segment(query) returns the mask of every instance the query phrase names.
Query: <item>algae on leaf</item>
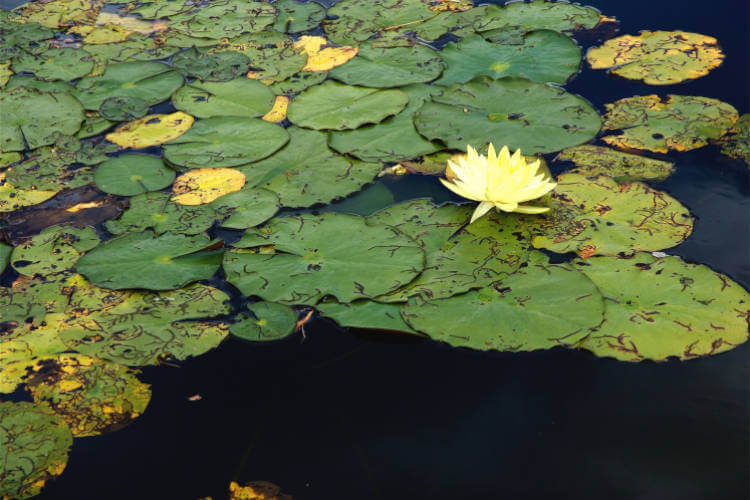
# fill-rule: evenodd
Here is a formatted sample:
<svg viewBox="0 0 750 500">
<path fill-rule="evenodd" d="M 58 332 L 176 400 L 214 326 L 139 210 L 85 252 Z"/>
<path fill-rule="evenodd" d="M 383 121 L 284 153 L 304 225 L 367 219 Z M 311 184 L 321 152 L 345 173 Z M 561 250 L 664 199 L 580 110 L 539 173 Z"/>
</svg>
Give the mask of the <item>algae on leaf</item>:
<svg viewBox="0 0 750 500">
<path fill-rule="evenodd" d="M 15 247 L 11 256 L 11 264 L 18 273 L 27 276 L 33 276 L 37 275 L 46 277 L 71 271 L 78 260 L 84 253 L 98 245 L 100 240 L 93 228 L 89 227 L 78 229 L 68 226 L 53 226 Z"/>
<path fill-rule="evenodd" d="M 602 175 L 606 175 L 613 178 L 619 183 L 625 183 L 635 181 L 663 181 L 673 173 L 674 163 L 634 154 L 626 153 L 605 147 L 590 145 L 582 145 L 565 149 L 558 154 L 555 160 L 564 160 L 573 162 L 576 166 L 568 173 L 576 173 L 591 177 Z"/>
<path fill-rule="evenodd" d="M 721 152 L 729 157 L 744 160 L 747 165 L 750 166 L 750 114 L 744 114 L 739 119 L 718 142 L 721 147 Z"/>
</svg>

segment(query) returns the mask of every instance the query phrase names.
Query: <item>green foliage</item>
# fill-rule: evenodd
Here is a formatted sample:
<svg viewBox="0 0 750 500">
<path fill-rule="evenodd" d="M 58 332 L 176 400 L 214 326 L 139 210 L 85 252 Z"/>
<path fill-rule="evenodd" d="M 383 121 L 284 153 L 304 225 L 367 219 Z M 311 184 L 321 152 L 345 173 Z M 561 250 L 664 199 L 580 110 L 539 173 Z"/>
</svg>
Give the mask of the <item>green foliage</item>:
<svg viewBox="0 0 750 500">
<path fill-rule="evenodd" d="M 78 229 L 67 226 L 55 226 L 46 229 L 37 235 L 15 247 L 11 255 L 11 264 L 16 271 L 25 276 L 33 276 L 37 275 L 46 277 L 70 271 L 74 266 L 83 253 L 97 246 L 100 241 L 95 231 L 91 228 Z"/>
<path fill-rule="evenodd" d="M 205 53 L 198 51 L 195 47 L 175 55 L 172 59 L 172 66 L 186 76 L 196 78 L 202 81 L 217 82 L 225 82 L 245 75 L 250 67 L 250 58 L 238 52 L 231 51 L 211 53 Z"/>
<path fill-rule="evenodd" d="M 674 164 L 670 162 L 618 151 L 605 147 L 589 145 L 582 145 L 562 150 L 555 159 L 574 162 L 575 166 L 570 172 L 584 175 L 588 177 L 594 177 L 604 175 L 614 178 L 618 183 L 626 183 L 634 181 L 661 181 L 672 175 Z"/>
<path fill-rule="evenodd" d="M 116 235 L 138 232 L 151 228 L 156 235 L 168 232 L 178 234 L 195 235 L 203 233 L 212 226 L 217 216 L 215 210 L 209 205 L 186 206 L 170 201 L 171 193 L 150 192 L 134 196 L 130 200 L 130 206 L 119 219 L 106 221 L 105 226 L 108 231 Z"/>
<path fill-rule="evenodd" d="M 377 302 L 369 300 L 359 300 L 344 304 L 333 301 L 320 302 L 316 307 L 322 315 L 333 320 L 342 327 L 358 328 L 388 332 L 406 333 L 416 335 L 421 335 L 411 328 L 403 319 L 400 312 L 400 304 L 390 304 Z"/>
<path fill-rule="evenodd" d="M 326 15 L 326 9 L 322 6 L 314 1 L 309 1 L 302 3 L 295 0 L 278 0 L 273 4 L 277 11 L 277 19 L 272 27 L 275 31 L 290 33 L 300 33 L 317 27 Z"/>
<path fill-rule="evenodd" d="M 59 80 L 68 81 L 77 79 L 86 75 L 92 70 L 94 65 L 91 55 L 84 50 L 71 48 L 49 48 L 43 52 L 36 54 L 26 52 L 17 55 L 12 64 L 13 70 L 18 73 L 23 72 L 33 73 L 36 78 L 43 80 Z"/>
<path fill-rule="evenodd" d="M 125 154 L 109 159 L 97 167 L 94 177 L 94 181 L 99 189 L 107 193 L 125 196 L 132 196 L 152 191 L 157 191 L 171 185 L 175 177 L 174 171 L 165 167 L 163 162 L 160 158 L 139 154 Z"/>
<path fill-rule="evenodd" d="M 225 82 L 205 82 L 193 81 L 182 88 L 173 95 L 172 102 L 176 108 L 198 118 L 207 118 L 224 116 L 255 117 L 261 117 L 271 110 L 275 97 L 273 91 L 265 85 L 257 81 L 242 77 Z"/>
<path fill-rule="evenodd" d="M 254 317 L 244 319 L 230 327 L 230 331 L 233 335 L 246 340 L 255 341 L 270 341 L 283 339 L 293 333 L 299 316 L 294 309 L 287 305 L 261 301 L 251 304 L 249 308 Z"/>
</svg>

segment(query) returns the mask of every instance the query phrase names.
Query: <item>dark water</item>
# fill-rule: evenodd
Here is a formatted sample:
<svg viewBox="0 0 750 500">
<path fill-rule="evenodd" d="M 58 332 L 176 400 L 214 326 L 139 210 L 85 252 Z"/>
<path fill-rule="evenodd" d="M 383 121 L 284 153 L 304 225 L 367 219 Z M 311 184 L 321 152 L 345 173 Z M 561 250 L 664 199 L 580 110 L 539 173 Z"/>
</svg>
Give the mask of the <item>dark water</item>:
<svg viewBox="0 0 750 500">
<path fill-rule="evenodd" d="M 306 341 L 297 336 L 280 343 L 260 345 L 229 339 L 214 351 L 176 367 L 145 368 L 142 379 L 152 384 L 153 396 L 147 412 L 127 428 L 112 434 L 75 440 L 66 472 L 46 487 L 39 499 L 196 499 L 201 496 L 225 497 L 229 481 L 269 480 L 299 499 L 588 499 L 689 500 L 750 498 L 749 397 L 748 344 L 723 355 L 687 362 L 629 364 L 595 357 L 585 352 L 558 350 L 519 354 L 478 352 L 439 344 L 343 331 L 324 319 L 308 325 Z M 603 71 L 586 70 L 567 87 L 591 100 L 602 111 L 606 102 L 633 95 L 678 93 L 719 98 L 748 113 L 750 3 L 745 0 L 680 1 L 676 0 L 590 0 L 603 13 L 621 19 L 622 33 L 636 34 L 639 29 L 684 29 L 718 37 L 728 57 L 724 65 L 699 80 L 669 87 L 653 87 L 607 77 Z M 698 217 L 693 237 L 670 252 L 709 265 L 750 288 L 750 177 L 744 164 L 720 156 L 715 148 L 674 155 L 678 171 L 660 187 L 679 199 Z M 440 192 L 435 178 L 388 180 L 386 184 L 397 200 Z M 196 393 L 203 397 L 198 403 L 186 399 Z"/>
</svg>

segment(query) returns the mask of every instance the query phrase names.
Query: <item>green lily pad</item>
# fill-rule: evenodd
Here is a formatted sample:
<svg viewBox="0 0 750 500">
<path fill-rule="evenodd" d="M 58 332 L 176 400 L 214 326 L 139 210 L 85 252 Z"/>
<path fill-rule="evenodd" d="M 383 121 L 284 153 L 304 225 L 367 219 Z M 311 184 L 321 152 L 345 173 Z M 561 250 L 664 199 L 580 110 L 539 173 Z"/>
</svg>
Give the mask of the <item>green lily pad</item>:
<svg viewBox="0 0 750 500">
<path fill-rule="evenodd" d="M 164 157 L 173 164 L 188 168 L 221 167 L 231 167 L 246 164 L 269 156 L 286 144 L 289 140 L 289 133 L 283 128 L 256 118 L 230 117 L 215 117 L 196 121 L 187 133 L 164 145 Z"/>
<path fill-rule="evenodd" d="M 101 117 L 107 120 L 118 121 L 129 121 L 141 118 L 148 113 L 150 106 L 145 100 L 132 96 L 118 96 L 105 99 L 100 106 L 99 111 Z"/>
<path fill-rule="evenodd" d="M 101 134 L 110 129 L 115 123 L 115 122 L 106 119 L 99 115 L 99 113 L 93 112 L 87 112 L 86 117 L 79 130 L 75 135 L 76 138 L 83 139 L 93 137 Z"/>
<path fill-rule="evenodd" d="M 29 381 L 28 388 L 37 404 L 48 404 L 52 411 L 63 418 L 75 437 L 92 436 L 115 431 L 124 427 L 145 411 L 151 396 L 149 386 L 139 381 L 132 370 L 122 365 L 108 362 L 76 354 L 64 354 L 49 358 L 43 358 L 30 366 L 33 374 Z"/>
<path fill-rule="evenodd" d="M 426 140 L 415 130 L 413 121 L 414 115 L 429 98 L 433 93 L 438 92 L 435 87 L 422 84 L 415 84 L 400 88 L 409 96 L 409 104 L 398 114 L 389 118 L 378 124 L 361 127 L 355 130 L 336 132 L 331 132 L 329 136 L 329 143 L 332 148 L 342 153 L 354 156 L 366 161 L 375 161 L 398 162 L 402 160 L 419 157 L 442 149 L 440 144 Z"/>
<path fill-rule="evenodd" d="M 14 282 L 12 287 L 0 287 L 0 323 L 4 323 L 4 328 L 11 326 L 6 323 L 11 322 L 17 325 L 26 323 L 36 325 L 48 313 L 62 312 L 67 304 L 69 298 L 61 292 L 64 285 L 59 281 L 64 278 L 64 274 L 45 278 L 38 276 L 32 278 L 21 276 Z M 9 392 L 13 391 L 15 387 L 11 387 Z"/>
<path fill-rule="evenodd" d="M 330 8 L 327 13 L 328 19 L 324 20 L 322 25 L 329 40 L 339 44 L 356 44 L 369 38 L 380 31 L 410 23 L 418 23 L 433 17 L 437 14 L 431 10 L 429 0 L 342 0 Z"/>
<path fill-rule="evenodd" d="M 198 4 L 197 0 L 144 0 L 136 3 L 137 7 L 128 11 L 134 13 L 145 19 L 149 19 L 168 18 L 174 15 L 192 10 Z"/>
<path fill-rule="evenodd" d="M 390 332 L 408 333 L 415 335 L 422 335 L 410 327 L 403 319 L 400 312 L 400 304 L 387 304 L 366 300 L 358 300 L 345 305 L 334 301 L 323 302 L 315 306 L 322 315 L 333 320 L 339 325 L 343 327 L 357 328 Z"/>
<path fill-rule="evenodd" d="M 230 51 L 214 53 L 203 53 L 194 48 L 179 53 L 172 58 L 172 66 L 186 76 L 197 78 L 203 81 L 224 82 L 246 75 L 250 66 L 250 61 L 248 57 L 238 52 Z"/>
<path fill-rule="evenodd" d="M 327 81 L 322 84 L 309 88 L 290 103 L 288 110 L 288 119 L 296 125 L 307 128 L 337 130 L 355 129 L 362 125 L 370 123 L 378 123 L 387 117 L 398 113 L 409 103 L 407 94 L 399 90 L 380 90 L 369 88 L 346 85 L 331 81 Z"/>
<path fill-rule="evenodd" d="M 95 65 L 91 76 L 99 76 L 103 74 L 107 66 L 116 63 L 121 63 L 141 61 L 154 61 L 169 58 L 179 51 L 178 47 L 157 43 L 153 38 L 137 33 L 131 33 L 124 42 L 96 45 L 86 44 L 86 50 L 93 57 Z"/>
<path fill-rule="evenodd" d="M 257 226 L 274 216 L 279 210 L 279 198 L 275 193 L 266 189 L 259 189 L 247 188 L 221 196 L 210 204 L 223 219 L 220 226 L 231 229 L 245 229 Z"/>
<path fill-rule="evenodd" d="M 73 438 L 70 431 L 62 418 L 53 414 L 46 407 L 26 402 L 0 402 L 0 420 L 4 424 L 0 428 L 0 446 L 4 450 L 0 470 L 0 493 L 4 498 L 25 499 L 39 494 L 47 481 L 54 479 L 64 472 Z"/>
<path fill-rule="evenodd" d="M 423 40 L 433 41 L 447 34 L 462 38 L 472 35 L 474 32 L 474 24 L 478 21 L 490 15 L 495 7 L 494 5 L 483 5 L 460 11 L 454 11 L 450 10 L 442 12 L 416 24 L 410 24 L 392 32 L 404 34 L 414 33 L 415 36 Z M 380 36 L 387 35 L 387 33 L 384 33 Z"/>
<path fill-rule="evenodd" d="M 17 12 L 28 21 L 37 22 L 45 26 L 52 28 L 62 28 L 72 24 L 80 23 L 83 24 L 92 24 L 98 15 L 103 3 L 101 0 L 49 0 L 42 3 L 34 2 L 29 2 L 18 8 Z"/>
<path fill-rule="evenodd" d="M 327 78 L 329 72 L 298 72 L 286 79 L 272 84 L 271 89 L 278 95 L 287 95 L 296 94 L 321 83 Z"/>
<path fill-rule="evenodd" d="M 16 87 L 25 87 L 45 92 L 67 92 L 71 93 L 75 90 L 74 86 L 67 82 L 61 81 L 46 81 L 38 79 L 32 76 L 24 75 L 13 75 L 9 80 L 5 88 L 9 90 Z"/>
<path fill-rule="evenodd" d="M 285 147 L 271 157 L 259 162 L 238 168 L 246 176 L 247 186 L 262 187 L 276 193 L 279 197 L 282 206 L 291 207 L 305 207 L 321 203 L 327 203 L 337 198 L 343 197 L 359 190 L 366 184 L 373 181 L 381 169 L 381 165 L 376 163 L 364 163 L 336 154 L 327 147 L 327 135 L 321 132 L 292 127 L 288 129 L 291 139 Z"/>
<path fill-rule="evenodd" d="M 433 338 L 457 347 L 467 347 L 480 350 L 527 351 L 574 345 L 602 322 L 605 309 L 604 300 L 594 284 L 587 276 L 569 264 L 549 264 L 547 257 L 540 252 L 533 252 L 527 266 L 493 286 L 444 299 L 428 301 L 414 301 L 402 306 L 402 316 L 411 327 Z"/>
<path fill-rule="evenodd" d="M 744 160 L 750 167 L 750 114 L 743 114 L 735 124 L 719 141 L 722 153 L 732 158 Z"/>
<path fill-rule="evenodd" d="M 13 247 L 4 243 L 0 243 L 0 274 L 4 271 L 8 264 L 10 260 L 10 256 L 12 252 Z"/>
<path fill-rule="evenodd" d="M 108 231 L 116 235 L 152 229 L 157 235 L 167 232 L 178 234 L 194 235 L 204 233 L 212 226 L 216 218 L 216 213 L 210 206 L 204 205 L 190 206 L 178 204 L 170 201 L 171 193 L 151 192 L 134 196 L 130 200 L 130 206 L 119 219 L 106 221 L 105 226 Z"/>
<path fill-rule="evenodd" d="M 84 118 L 83 108 L 79 102 L 68 93 L 47 93 L 24 87 L 18 87 L 0 92 L 0 114 L 3 118 L 0 124 L 0 152 L 19 151 L 41 147 L 55 142 L 58 134 L 71 135 L 77 132 Z"/>
<path fill-rule="evenodd" d="M 33 73 L 36 78 L 44 80 L 58 80 L 69 81 L 85 76 L 92 70 L 94 65 L 91 55 L 82 49 L 66 48 L 50 48 L 38 54 L 20 53 L 13 61 L 13 68 L 15 72 L 26 72 Z"/>
<path fill-rule="evenodd" d="M 399 87 L 413 83 L 429 82 L 439 77 L 443 70 L 444 65 L 441 58 L 440 53 L 424 45 L 417 45 L 410 47 L 376 48 L 371 43 L 360 45 L 358 54 L 346 63 L 336 67 L 329 73 L 331 77 L 347 84 L 380 88 Z"/>
<path fill-rule="evenodd" d="M 297 312 L 288 305 L 260 301 L 252 304 L 248 307 L 255 317 L 245 319 L 230 326 L 230 332 L 234 335 L 245 340 L 256 341 L 270 341 L 279 340 L 289 336 L 294 332 L 298 318 Z"/>
<path fill-rule="evenodd" d="M 702 97 L 671 95 L 664 99 L 656 95 L 625 98 L 606 105 L 607 113 L 604 117 L 603 130 L 620 130 L 619 134 L 605 136 L 601 139 L 614 147 L 642 149 L 666 154 L 669 150 L 686 151 L 702 147 L 708 144 L 709 140 L 719 138 L 738 120 L 738 113 L 733 106 L 715 99 Z"/>
<path fill-rule="evenodd" d="M 655 251 L 673 247 L 683 242 L 693 231 L 693 219 L 688 210 L 676 200 L 665 193 L 638 182 L 622 185 L 617 184 L 614 179 L 603 175 L 592 179 L 579 174 L 559 175 L 557 186 L 552 193 L 550 202 L 551 210 L 543 215 L 526 219 L 532 228 L 534 246 L 560 253 L 575 251 L 581 256 L 631 254 L 639 250 Z"/>
<path fill-rule="evenodd" d="M 326 9 L 321 5 L 313 1 L 309 1 L 302 3 L 295 0 L 278 0 L 273 4 L 277 11 L 277 15 L 276 20 L 272 27 L 276 31 L 288 33 L 298 33 L 310 30 L 317 27 L 326 16 Z"/>
<path fill-rule="evenodd" d="M 484 149 L 488 143 L 506 145 L 513 150 L 520 148 L 526 154 L 547 153 L 584 143 L 595 137 L 601 126 L 600 117 L 588 102 L 557 87 L 524 79 L 507 77 L 496 80 L 485 76 L 480 76 L 465 84 L 454 84 L 445 89 L 441 95 L 435 96 L 418 111 L 415 117 L 415 125 L 420 134 L 431 140 L 441 140 L 450 148 L 465 151 L 467 144 Z"/>
<path fill-rule="evenodd" d="M 399 204 L 385 209 L 368 218 L 368 222 L 389 225 L 414 238 L 425 251 L 426 258 L 424 272 L 404 287 L 375 299 L 381 302 L 404 302 L 417 294 L 427 300 L 453 296 L 477 288 L 481 288 L 503 279 L 517 270 L 527 259 L 529 236 L 521 221 L 512 215 L 494 213 L 467 226 L 474 207 L 451 205 L 436 207 L 430 200 L 420 199 Z"/>
<path fill-rule="evenodd" d="M 10 59 L 21 53 L 36 53 L 45 50 L 46 46 L 42 41 L 54 38 L 55 31 L 37 23 L 27 22 L 18 16 L 3 10 L 0 14 L 0 60 L 5 60 Z"/>
<path fill-rule="evenodd" d="M 401 162 L 401 165 L 409 171 L 429 175 L 440 175 L 444 173 L 447 166 L 447 161 L 455 154 L 451 152 L 439 152 L 430 155 L 426 155 L 418 159 L 411 161 L 407 161 Z"/>
<path fill-rule="evenodd" d="M 222 240 L 211 240 L 204 236 L 187 236 L 168 233 L 157 236 L 150 230 L 139 233 L 130 233 L 107 241 L 94 250 L 87 253 L 76 263 L 76 270 L 96 285 L 111 289 L 142 288 L 152 290 L 169 290 L 179 288 L 190 282 L 211 278 L 218 268 L 224 248 L 215 248 Z"/>
<path fill-rule="evenodd" d="M 447 44 L 439 53 L 447 67 L 442 76 L 435 84 L 446 86 L 455 83 L 464 83 L 480 75 L 485 75 L 495 79 L 506 76 L 527 78 L 534 81 L 564 84 L 573 75 L 578 72 L 581 60 L 581 50 L 575 42 L 566 35 L 548 30 L 539 30 L 525 35 L 521 44 L 515 45 L 505 45 L 492 43 L 477 35 L 473 35 L 456 42 Z"/>
<path fill-rule="evenodd" d="M 183 83 L 183 78 L 179 73 L 162 63 L 145 61 L 147 62 L 129 62 L 112 64 L 108 65 L 103 75 L 83 78 L 78 82 L 74 95 L 83 105 L 86 109 L 97 110 L 108 97 L 136 97 L 145 101 L 151 106 L 159 103 L 169 98 Z"/>
<path fill-rule="evenodd" d="M 221 116 L 262 117 L 273 107 L 275 96 L 272 90 L 267 86 L 257 81 L 242 77 L 226 82 L 203 82 L 195 81 L 188 84 L 175 93 L 171 100 L 175 108 L 198 118 L 208 118 Z"/>
<path fill-rule="evenodd" d="M 307 55 L 302 54 L 295 49 L 293 40 L 283 33 L 264 31 L 261 32 L 243 35 L 213 48 L 207 49 L 208 52 L 240 52 L 249 58 L 251 70 L 247 75 L 252 78 L 260 80 L 265 83 L 269 81 L 280 82 L 289 78 L 301 71 L 307 62 Z"/>
<path fill-rule="evenodd" d="M 23 275 L 30 276 L 38 275 L 43 276 L 49 276 L 70 271 L 82 255 L 99 244 L 100 240 L 95 231 L 89 227 L 82 229 L 63 226 L 53 226 L 14 248 L 11 258 L 11 264 L 16 271 Z"/>
<path fill-rule="evenodd" d="M 109 159 L 97 167 L 94 178 L 97 188 L 107 193 L 124 196 L 132 196 L 152 191 L 158 191 L 172 184 L 175 178 L 175 172 L 165 166 L 161 158 L 140 154 L 125 154 Z"/>
<path fill-rule="evenodd" d="M 276 15 L 276 10 L 273 5 L 263 2 L 247 0 L 215 0 L 205 6 L 199 5 L 194 9 L 169 16 L 168 21 L 169 28 L 189 36 L 215 39 L 232 38 L 248 32 L 256 32 L 274 23 Z"/>
<path fill-rule="evenodd" d="M 748 340 L 748 318 L 750 314 L 750 295 L 737 283 L 703 265 L 689 264 L 676 257 L 657 258 L 647 253 L 639 253 L 628 259 L 601 257 L 574 261 L 573 265 L 591 279 L 606 299 L 605 322 L 579 345 L 599 356 L 615 358 L 624 361 L 641 361 L 646 359 L 662 361 L 672 356 L 684 360 L 713 355 L 733 349 Z"/>
<path fill-rule="evenodd" d="M 256 295 L 266 300 L 291 304 L 313 304 L 326 295 L 333 295 L 341 302 L 350 302 L 359 298 L 371 298 L 388 293 L 408 283 L 424 269 L 424 252 L 411 238 L 391 227 L 379 224 L 367 224 L 364 218 L 345 214 L 325 213 L 317 216 L 311 214 L 273 219 L 261 229 L 250 229 L 234 246 L 241 249 L 272 245 L 275 253 L 255 253 L 237 250 L 227 253 L 223 266 L 228 280 L 246 296 Z"/>
<path fill-rule="evenodd" d="M 561 151 L 555 160 L 571 161 L 575 164 L 575 168 L 569 172 L 584 175 L 588 177 L 594 177 L 600 175 L 606 175 L 613 178 L 619 183 L 626 183 L 636 181 L 663 181 L 673 173 L 674 163 L 634 154 L 625 153 L 601 146 L 581 145 Z"/>
</svg>

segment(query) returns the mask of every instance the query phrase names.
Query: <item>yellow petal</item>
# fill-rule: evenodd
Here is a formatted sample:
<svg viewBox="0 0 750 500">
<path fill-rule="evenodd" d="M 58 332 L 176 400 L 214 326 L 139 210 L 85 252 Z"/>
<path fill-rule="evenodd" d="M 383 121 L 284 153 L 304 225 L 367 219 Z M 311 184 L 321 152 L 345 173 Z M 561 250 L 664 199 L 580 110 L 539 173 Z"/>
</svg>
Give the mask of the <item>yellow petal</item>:
<svg viewBox="0 0 750 500">
<path fill-rule="evenodd" d="M 175 195 L 170 200 L 183 205 L 198 205 L 207 204 L 226 194 L 240 190 L 245 185 L 246 179 L 244 174 L 238 170 L 229 168 L 204 168 L 192 170 L 176 178 L 173 185 L 173 191 Z"/>
<path fill-rule="evenodd" d="M 531 214 L 538 214 L 546 212 L 550 210 L 550 207 L 539 207 L 533 206 L 519 205 L 514 211 L 518 213 Z"/>
<path fill-rule="evenodd" d="M 358 47 L 348 46 L 322 48 L 330 43 L 323 37 L 317 36 L 302 36 L 298 41 L 294 43 L 294 48 L 303 54 L 307 54 L 308 58 L 307 64 L 303 67 L 302 71 L 310 72 L 321 71 L 327 71 L 345 63 L 358 54 Z"/>
<path fill-rule="evenodd" d="M 470 224 L 474 222 L 483 216 L 488 212 L 494 207 L 493 203 L 489 202 L 481 202 L 477 207 L 474 212 L 470 221 Z"/>
<path fill-rule="evenodd" d="M 261 118 L 267 122 L 278 123 L 286 119 L 288 106 L 290 101 L 289 97 L 285 96 L 276 96 L 274 104 L 271 110 L 266 114 Z"/>
<path fill-rule="evenodd" d="M 122 125 L 113 132 L 106 135 L 106 139 L 116 144 L 122 148 L 129 148 L 138 149 L 161 144 L 176 139 L 189 130 L 194 121 L 194 117 L 179 111 L 171 114 L 164 114 L 150 115 Z"/>
</svg>

